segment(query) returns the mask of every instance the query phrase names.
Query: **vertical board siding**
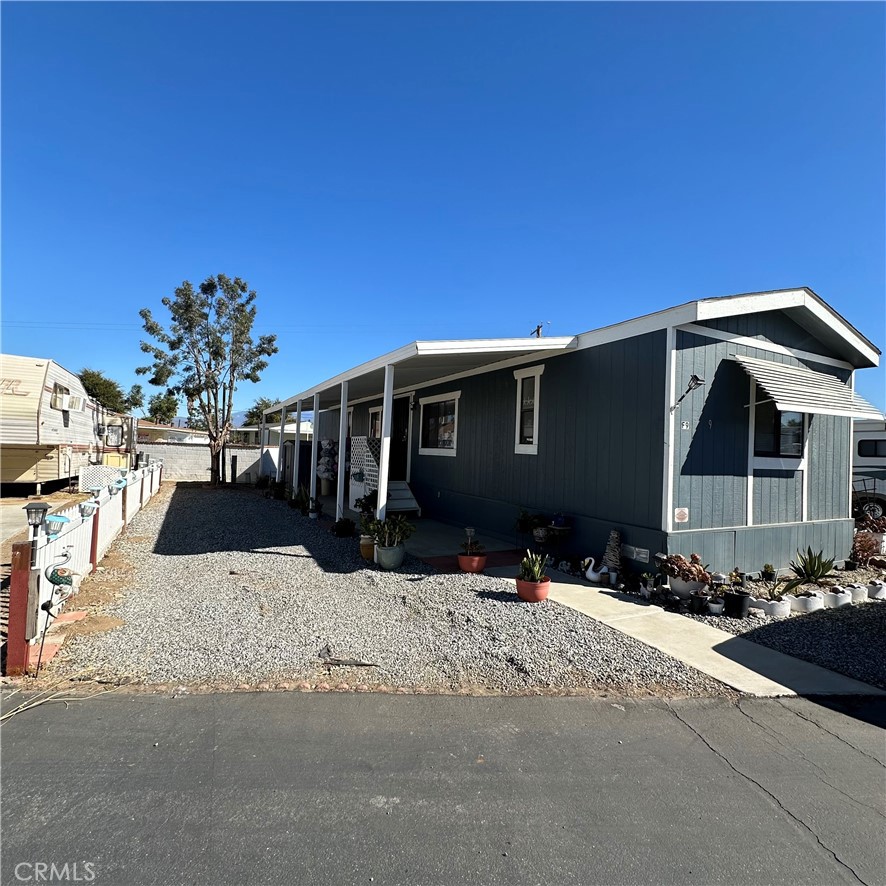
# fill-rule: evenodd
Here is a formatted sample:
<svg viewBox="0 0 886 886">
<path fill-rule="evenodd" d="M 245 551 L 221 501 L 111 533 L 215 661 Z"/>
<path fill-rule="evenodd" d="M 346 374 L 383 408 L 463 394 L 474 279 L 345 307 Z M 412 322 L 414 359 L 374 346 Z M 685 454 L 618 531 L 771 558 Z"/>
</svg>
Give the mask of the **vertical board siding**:
<svg viewBox="0 0 886 886">
<path fill-rule="evenodd" d="M 742 355 L 829 373 L 846 383 L 850 372 L 790 356 L 677 331 L 676 397 L 680 396 L 693 372 L 705 378 L 706 386 L 688 395 L 675 415 L 674 480 L 674 506 L 689 508 L 689 523 L 674 526 L 674 532 L 746 525 L 748 442 L 750 383 L 746 373 L 726 357 Z M 807 444 L 808 465 L 808 520 L 841 519 L 849 516 L 848 470 L 849 448 L 849 419 L 825 416 L 810 416 Z M 754 524 L 790 523 L 802 518 L 802 472 L 797 470 L 789 477 L 783 472 L 755 471 L 753 476 Z M 760 314 L 727 318 L 702 324 L 737 334 L 830 355 L 829 351 L 788 318 L 776 311 Z M 690 430 L 682 432 L 680 422 L 689 420 Z"/>
<path fill-rule="evenodd" d="M 418 452 L 420 409 L 413 412 L 412 488 L 426 515 L 455 522 L 467 520 L 490 530 L 509 534 L 519 507 L 551 514 L 560 511 L 575 518 L 575 543 L 591 547 L 603 545 L 610 529 L 618 526 L 652 529 L 658 542 L 661 538 L 662 451 L 665 431 L 662 410 L 665 379 L 665 332 L 659 332 L 539 361 L 546 367 L 540 379 L 538 455 L 514 453 L 517 386 L 512 369 L 498 370 L 420 391 L 422 396 L 460 389 L 456 457 L 421 456 Z M 634 544 L 627 529 L 625 542 Z"/>
</svg>

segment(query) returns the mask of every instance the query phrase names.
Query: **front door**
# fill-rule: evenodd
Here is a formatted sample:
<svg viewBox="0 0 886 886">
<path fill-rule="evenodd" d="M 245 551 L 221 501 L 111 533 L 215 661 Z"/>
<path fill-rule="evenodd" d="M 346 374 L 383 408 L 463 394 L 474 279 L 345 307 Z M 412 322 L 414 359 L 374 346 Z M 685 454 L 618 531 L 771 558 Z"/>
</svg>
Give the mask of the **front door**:
<svg viewBox="0 0 886 886">
<path fill-rule="evenodd" d="M 400 397 L 393 400 L 390 458 L 389 480 L 406 481 L 407 477 L 410 409 L 410 397 Z"/>
</svg>

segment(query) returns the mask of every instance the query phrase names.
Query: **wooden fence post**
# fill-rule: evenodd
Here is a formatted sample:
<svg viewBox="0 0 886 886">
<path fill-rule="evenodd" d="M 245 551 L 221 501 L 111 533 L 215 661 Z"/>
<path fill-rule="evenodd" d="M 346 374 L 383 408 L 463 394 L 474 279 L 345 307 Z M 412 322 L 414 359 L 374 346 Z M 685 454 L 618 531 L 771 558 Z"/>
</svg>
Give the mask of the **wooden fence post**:
<svg viewBox="0 0 886 886">
<path fill-rule="evenodd" d="M 123 487 L 122 492 L 122 516 L 123 524 L 122 531 L 125 532 L 127 525 L 127 509 L 128 489 L 128 485 Z"/>
<path fill-rule="evenodd" d="M 28 670 L 30 646 L 27 640 L 28 607 L 31 566 L 31 542 L 19 542 L 12 545 L 12 567 L 10 583 L 10 593 L 7 638 L 7 655 L 6 674 L 11 675 L 26 674 Z"/>
<path fill-rule="evenodd" d="M 144 482 L 144 470 L 143 468 L 140 484 L 140 493 L 139 498 L 140 510 L 143 506 Z"/>
<path fill-rule="evenodd" d="M 99 522 L 100 518 L 100 508 L 96 506 L 92 519 L 92 532 L 90 550 L 90 559 L 92 566 L 91 573 L 95 573 L 98 563 Z"/>
</svg>

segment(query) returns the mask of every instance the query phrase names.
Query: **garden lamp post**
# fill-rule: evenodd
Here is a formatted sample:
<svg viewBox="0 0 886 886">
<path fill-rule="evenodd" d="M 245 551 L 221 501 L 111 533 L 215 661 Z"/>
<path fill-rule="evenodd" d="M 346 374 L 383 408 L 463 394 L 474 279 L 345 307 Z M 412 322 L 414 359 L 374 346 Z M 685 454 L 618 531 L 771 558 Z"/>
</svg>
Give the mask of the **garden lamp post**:
<svg viewBox="0 0 886 886">
<path fill-rule="evenodd" d="M 31 502 L 24 506 L 26 513 L 31 533 L 30 543 L 31 547 L 31 568 L 36 567 L 37 546 L 37 542 L 40 526 L 44 524 L 49 507 L 45 502 Z"/>
</svg>

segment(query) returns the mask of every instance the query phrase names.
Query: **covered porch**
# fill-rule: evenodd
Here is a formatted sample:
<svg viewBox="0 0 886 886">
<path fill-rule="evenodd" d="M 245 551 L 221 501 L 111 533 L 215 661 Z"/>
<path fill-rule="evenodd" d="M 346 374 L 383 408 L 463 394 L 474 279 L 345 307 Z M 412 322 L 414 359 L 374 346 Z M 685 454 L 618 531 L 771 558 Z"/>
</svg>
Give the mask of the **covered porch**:
<svg viewBox="0 0 886 886">
<path fill-rule="evenodd" d="M 398 472 L 404 473 L 408 481 L 412 456 L 413 410 L 417 407 L 416 394 L 423 388 L 491 370 L 520 364 L 575 347 L 576 339 L 571 336 L 562 337 L 415 342 L 355 367 L 277 403 L 265 411 L 265 416 L 281 411 L 280 428 L 293 419 L 298 426 L 305 412 L 312 411 L 315 432 L 311 441 L 309 496 L 318 499 L 317 467 L 320 460 L 320 414 L 338 410 L 338 463 L 335 492 L 326 506 L 336 520 L 348 516 L 352 499 L 344 466 L 344 454 L 351 435 L 348 420 L 350 407 L 376 400 L 382 401 L 369 437 L 377 451 L 377 466 L 362 479 L 366 492 L 377 490 L 376 517 L 383 520 L 392 508 L 392 496 L 400 493 L 392 483 L 399 480 Z M 267 445 L 266 422 L 263 418 L 261 439 L 263 450 Z M 276 480 L 282 482 L 282 458 L 278 458 Z M 295 450 L 294 477 L 299 475 L 299 452 Z M 448 551 L 457 550 L 460 540 Z"/>
</svg>

